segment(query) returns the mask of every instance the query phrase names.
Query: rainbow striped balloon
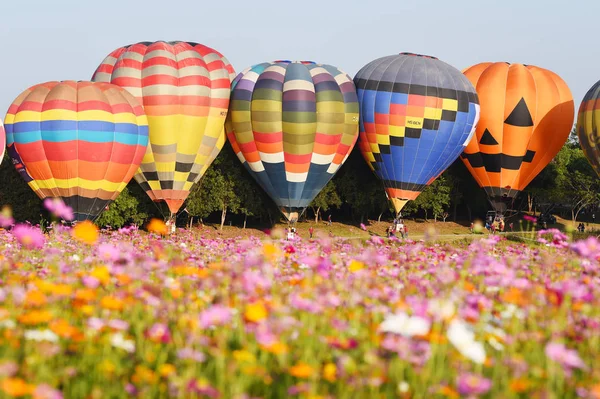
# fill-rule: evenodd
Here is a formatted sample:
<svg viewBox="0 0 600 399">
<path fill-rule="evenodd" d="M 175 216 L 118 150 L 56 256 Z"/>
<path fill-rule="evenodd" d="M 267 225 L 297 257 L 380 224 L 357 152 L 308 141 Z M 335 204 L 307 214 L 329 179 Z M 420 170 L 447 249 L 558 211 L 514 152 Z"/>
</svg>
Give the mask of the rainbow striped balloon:
<svg viewBox="0 0 600 399">
<path fill-rule="evenodd" d="M 6 139 L 5 130 L 2 121 L 0 121 L 0 163 L 1 163 L 4 157 L 5 150 L 6 144 Z"/>
<path fill-rule="evenodd" d="M 227 136 L 238 157 L 262 187 L 281 209 L 288 220 L 295 219 L 313 200 L 341 166 L 354 146 L 358 136 L 358 102 L 354 83 L 348 75 L 335 67 L 307 61 L 298 62 L 276 61 L 256 65 L 240 73 L 233 81 L 231 110 L 227 124 Z"/>
<path fill-rule="evenodd" d="M 118 86 L 102 83 L 65 81 L 61 82 L 50 82 L 34 86 L 19 95 L 10 107 L 5 120 L 9 156 L 20 174 L 40 198 L 59 197 L 73 208 L 76 220 L 95 219 L 107 205 L 117 197 L 131 179 L 142 161 L 148 142 L 147 120 L 142 107 L 133 96 Z"/>
<path fill-rule="evenodd" d="M 200 44 L 188 42 L 169 42 L 159 41 L 138 43 L 120 48 L 109 54 L 96 71 L 92 80 L 113 83 L 126 89 L 137 98 L 144 107 L 149 123 L 149 146 L 140 169 L 134 177 L 153 201 L 166 201 L 172 213 L 176 213 L 187 197 L 194 183 L 198 182 L 226 142 L 223 127 L 229 105 L 230 83 L 234 76 L 234 70 L 225 57 L 215 50 Z"/>
</svg>

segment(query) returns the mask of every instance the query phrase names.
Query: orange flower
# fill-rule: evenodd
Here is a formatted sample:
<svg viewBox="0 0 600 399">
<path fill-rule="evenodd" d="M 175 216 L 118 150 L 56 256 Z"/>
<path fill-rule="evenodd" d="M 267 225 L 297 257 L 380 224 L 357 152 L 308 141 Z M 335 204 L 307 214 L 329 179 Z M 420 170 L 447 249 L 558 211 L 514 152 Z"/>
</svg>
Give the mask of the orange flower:
<svg viewBox="0 0 600 399">
<path fill-rule="evenodd" d="M 96 299 L 96 294 L 95 290 L 91 289 L 80 289 L 75 292 L 75 298 L 77 301 L 84 302 L 90 302 Z"/>
<path fill-rule="evenodd" d="M 161 220 L 156 218 L 152 218 L 146 227 L 149 232 L 158 234 L 163 235 L 167 235 L 168 231 L 166 224 Z"/>
<path fill-rule="evenodd" d="M 303 362 L 300 362 L 290 368 L 289 371 L 290 375 L 291 375 L 298 378 L 308 378 L 312 376 L 313 372 L 313 368 L 309 365 Z"/>
<path fill-rule="evenodd" d="M 591 393 L 593 399 L 600 399 L 600 383 L 598 383 L 591 387 L 590 393 Z"/>
<path fill-rule="evenodd" d="M 100 304 L 105 309 L 114 310 L 118 311 L 122 310 L 124 306 L 124 302 L 120 299 L 112 296 L 106 296 L 104 297 L 103 297 Z"/>
<path fill-rule="evenodd" d="M 87 220 L 76 224 L 72 231 L 72 236 L 79 241 L 80 241 L 89 245 L 93 245 L 97 241 L 99 236 L 99 232 L 97 226 L 93 223 Z"/>
<path fill-rule="evenodd" d="M 160 366 L 159 365 L 158 372 L 159 374 L 164 377 L 167 377 L 176 372 L 176 369 L 174 365 L 170 364 L 164 364 Z"/>
<path fill-rule="evenodd" d="M 33 310 L 23 314 L 18 317 L 19 322 L 26 325 L 35 325 L 45 323 L 52 319 L 52 315 L 49 311 L 45 310 Z"/>
<path fill-rule="evenodd" d="M 512 379 L 509 384 L 509 389 L 514 392 L 517 393 L 522 393 L 528 390 L 531 384 L 531 383 L 528 379 L 524 378 L 515 378 L 517 379 Z"/>
<path fill-rule="evenodd" d="M 501 295 L 501 299 L 503 302 L 510 303 L 517 305 L 525 305 L 527 301 L 523 294 L 523 291 L 517 288 L 511 287 Z"/>
<path fill-rule="evenodd" d="M 28 292 L 27 293 L 25 299 L 25 306 L 28 307 L 39 307 L 44 305 L 47 303 L 47 299 L 43 292 L 39 290 L 33 290 Z"/>
<path fill-rule="evenodd" d="M 60 319 L 50 323 L 50 329 L 59 336 L 65 338 L 72 338 L 78 333 L 78 329 L 75 327 L 70 325 L 65 319 Z"/>
<path fill-rule="evenodd" d="M 440 394 L 449 398 L 454 399 L 458 399 L 460 396 L 457 391 L 448 386 L 442 386 L 439 391 Z"/>
<path fill-rule="evenodd" d="M 258 302 L 247 305 L 245 310 L 244 315 L 245 320 L 250 322 L 257 323 L 267 318 L 268 314 L 267 310 L 262 302 Z"/>
<path fill-rule="evenodd" d="M 1 387 L 3 391 L 7 394 L 12 397 L 20 397 L 28 395 L 32 393 L 34 389 L 34 386 L 25 383 L 25 381 L 19 378 L 8 378 L 4 380 L 3 379 Z"/>
</svg>

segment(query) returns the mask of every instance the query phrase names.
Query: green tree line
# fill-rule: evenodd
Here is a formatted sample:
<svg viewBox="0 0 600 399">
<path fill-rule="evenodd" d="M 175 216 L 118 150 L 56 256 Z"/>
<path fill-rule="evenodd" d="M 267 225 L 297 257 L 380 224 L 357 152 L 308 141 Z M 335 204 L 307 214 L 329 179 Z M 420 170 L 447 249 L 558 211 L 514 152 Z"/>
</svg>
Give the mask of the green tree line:
<svg viewBox="0 0 600 399">
<path fill-rule="evenodd" d="M 262 190 L 236 157 L 230 145 L 226 143 L 223 149 L 200 182 L 193 189 L 178 216 L 178 225 L 207 222 L 245 227 L 248 223 L 254 226 L 268 226 L 281 220 L 281 215 L 275 204 Z M 574 220 L 591 215 L 600 203 L 600 182 L 579 146 L 577 136 L 573 133 L 559 153 L 515 201 L 513 207 L 517 209 L 537 212 L 552 211 Z M 334 220 L 357 224 L 370 220 L 390 219 L 394 216 L 381 183 L 369 168 L 356 147 L 338 172 L 315 199 L 302 216 L 307 220 L 317 221 L 331 215 Z M 414 201 L 409 202 L 403 211 L 404 216 L 438 220 L 468 221 L 484 217 L 487 210 L 491 209 L 483 189 L 479 187 L 459 158 Z M 134 223 L 140 225 L 152 217 L 167 216 L 166 206 L 152 202 L 133 179 L 119 196 L 97 220 L 98 224 L 115 228 Z M 11 206 L 16 220 L 36 223 L 45 216 L 41 201 L 15 171 L 7 155 L 0 166 L 0 204 Z"/>
</svg>

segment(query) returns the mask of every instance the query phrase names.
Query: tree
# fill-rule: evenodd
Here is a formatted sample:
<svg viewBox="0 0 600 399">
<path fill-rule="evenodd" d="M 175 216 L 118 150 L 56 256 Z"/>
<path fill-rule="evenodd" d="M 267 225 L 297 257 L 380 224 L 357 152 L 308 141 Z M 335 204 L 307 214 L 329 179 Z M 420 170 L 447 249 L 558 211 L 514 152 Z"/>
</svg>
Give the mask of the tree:
<svg viewBox="0 0 600 399">
<path fill-rule="evenodd" d="M 102 212 L 96 221 L 99 226 L 110 226 L 114 228 L 119 228 L 129 223 L 133 223 L 137 225 L 142 225 L 148 216 L 157 214 L 156 209 L 152 209 L 151 202 L 136 181 L 131 181 L 128 185 L 119 195 L 114 202 L 109 205 L 107 210 Z"/>
<path fill-rule="evenodd" d="M 415 206 L 421 209 L 425 212 L 425 220 L 427 220 L 429 211 L 433 214 L 435 222 L 436 220 L 443 215 L 445 209 L 450 203 L 450 197 L 451 187 L 447 178 L 443 175 L 438 178 L 426 188 L 423 191 L 414 201 L 414 206 Z"/>
<path fill-rule="evenodd" d="M 333 207 L 339 207 L 342 203 L 342 202 L 336 190 L 336 187 L 334 182 L 330 180 L 314 199 L 309 206 L 311 207 L 315 216 L 315 223 L 318 223 L 319 218 L 321 210 L 326 211 Z"/>
<path fill-rule="evenodd" d="M 15 169 L 9 156 L 6 153 L 0 167 L 0 206 L 7 205 L 11 207 L 14 219 L 18 222 L 28 221 L 35 223 L 40 220 L 43 207 L 42 202 L 39 198 L 23 179 Z"/>
</svg>

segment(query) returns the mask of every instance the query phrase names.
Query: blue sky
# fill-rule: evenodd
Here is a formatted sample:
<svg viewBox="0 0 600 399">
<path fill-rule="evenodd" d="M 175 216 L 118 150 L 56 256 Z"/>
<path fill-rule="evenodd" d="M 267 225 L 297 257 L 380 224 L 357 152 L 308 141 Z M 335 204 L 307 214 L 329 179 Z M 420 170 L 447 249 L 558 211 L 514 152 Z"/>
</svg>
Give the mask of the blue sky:
<svg viewBox="0 0 600 399">
<path fill-rule="evenodd" d="M 335 65 L 353 76 L 365 64 L 378 57 L 405 51 L 433 55 L 459 69 L 484 61 L 504 61 L 531 64 L 549 69 L 560 75 L 572 90 L 577 108 L 586 91 L 600 78 L 599 28 L 600 0 L 583 0 L 568 2 L 561 0 L 420 0 L 277 1 L 129 0 L 22 0 L 14 1 L 0 0 L 0 41 L 3 57 L 0 67 L 0 111 L 2 115 L 16 96 L 31 85 L 51 80 L 88 80 L 97 66 L 108 53 L 119 46 L 140 41 L 169 40 L 196 41 L 217 49 L 227 57 L 238 72 L 251 64 L 278 59 L 304 59 Z"/>
</svg>

